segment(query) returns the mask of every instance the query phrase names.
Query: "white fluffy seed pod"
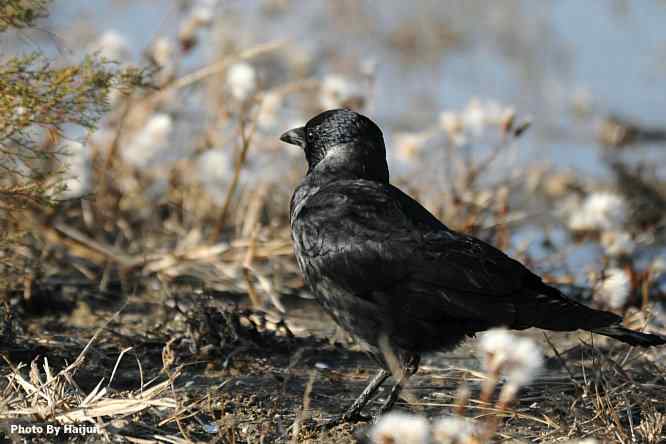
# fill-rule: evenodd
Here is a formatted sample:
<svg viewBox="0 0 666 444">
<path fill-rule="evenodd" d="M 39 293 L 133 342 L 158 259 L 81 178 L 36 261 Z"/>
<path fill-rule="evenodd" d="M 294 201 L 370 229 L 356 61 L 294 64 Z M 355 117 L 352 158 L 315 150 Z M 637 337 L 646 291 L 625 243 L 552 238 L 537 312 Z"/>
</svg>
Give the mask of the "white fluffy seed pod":
<svg viewBox="0 0 666 444">
<path fill-rule="evenodd" d="M 239 101 L 244 101 L 250 97 L 255 91 L 257 87 L 257 77 L 256 72 L 253 66 L 244 62 L 239 62 L 229 67 L 227 73 L 227 84 L 232 96 Z"/>
<path fill-rule="evenodd" d="M 482 334 L 478 346 L 481 356 L 482 364 L 485 370 L 490 373 L 495 373 L 504 363 L 508 359 L 508 355 L 516 338 L 505 329 L 492 329 Z"/>
<path fill-rule="evenodd" d="M 590 194 L 581 204 L 579 208 L 573 210 L 568 222 L 569 227 L 575 231 L 589 231 L 612 230 L 621 228 L 625 224 L 627 211 L 625 202 L 619 195 L 608 192 L 596 192 Z"/>
<path fill-rule="evenodd" d="M 264 129 L 271 129 L 275 127 L 278 122 L 278 113 L 283 102 L 283 97 L 281 94 L 273 92 L 268 92 L 263 97 L 260 110 L 257 119 L 258 125 Z"/>
<path fill-rule="evenodd" d="M 634 252 L 636 245 L 630 234 L 624 231 L 610 230 L 602 232 L 600 242 L 605 252 L 608 256 L 615 257 L 626 256 L 630 255 Z"/>
<path fill-rule="evenodd" d="M 411 162 L 420 152 L 426 143 L 430 138 L 432 134 L 425 132 L 402 132 L 394 135 L 394 146 L 396 146 L 397 152 L 397 157 L 404 162 Z"/>
<path fill-rule="evenodd" d="M 625 306 L 629 297 L 631 290 L 631 282 L 629 277 L 625 270 L 618 268 L 611 268 L 605 270 L 603 278 L 597 284 L 595 288 L 597 296 L 610 307 L 614 309 L 619 309 Z"/>
<path fill-rule="evenodd" d="M 173 121 L 170 115 L 163 113 L 158 113 L 149 118 L 145 125 L 132 139 L 123 150 L 123 158 L 135 166 L 140 167 L 147 167 L 158 156 L 159 152 L 168 148 L 173 129 Z"/>
<path fill-rule="evenodd" d="M 199 179 L 212 199 L 219 205 L 223 204 L 226 196 L 228 184 L 233 174 L 234 165 L 227 152 L 217 149 L 205 151 L 198 159 L 196 165 L 196 169 L 199 175 Z"/>
<path fill-rule="evenodd" d="M 333 109 L 348 106 L 350 102 L 363 102 L 363 94 L 360 87 L 345 77 L 336 74 L 332 74 L 325 77 L 322 81 L 319 96 L 319 100 L 321 108 L 326 109 Z"/>
<path fill-rule="evenodd" d="M 162 36 L 157 38 L 149 49 L 149 53 L 151 58 L 155 63 L 158 66 L 162 68 L 173 65 L 176 52 L 175 48 L 171 41 L 167 38 Z"/>
<path fill-rule="evenodd" d="M 121 63 L 126 63 L 130 61 L 131 57 L 131 51 L 128 39 L 123 35 L 117 31 L 113 30 L 107 30 L 93 43 L 91 50 L 98 53 L 100 57 L 110 61 Z"/>
<path fill-rule="evenodd" d="M 65 184 L 66 188 L 62 193 L 62 197 L 67 198 L 71 198 L 80 197 L 89 191 L 90 187 L 91 163 L 90 150 L 88 146 L 76 141 L 68 141 L 62 146 L 62 150 L 67 154 L 65 160 L 67 164 L 67 170 Z"/>
<path fill-rule="evenodd" d="M 530 383 L 538 373 L 543 364 L 543 357 L 542 352 L 535 342 L 528 338 L 519 338 L 516 342 L 510 355 L 510 363 L 507 367 L 506 377 L 508 382 L 517 386 L 523 386 Z"/>
<path fill-rule="evenodd" d="M 471 443 L 478 431 L 478 425 L 470 419 L 459 417 L 444 417 L 437 420 L 433 425 L 432 429 L 433 441 L 438 444 L 462 444 Z"/>
<path fill-rule="evenodd" d="M 479 343 L 479 348 L 484 367 L 489 373 L 494 374 L 500 372 L 505 375 L 508 384 L 514 385 L 519 387 L 529 383 L 538 373 L 543 363 L 542 352 L 535 342 L 528 338 L 515 336 L 504 329 L 493 329 L 484 333 Z"/>
<path fill-rule="evenodd" d="M 430 427 L 428 422 L 425 417 L 399 412 L 391 412 L 381 417 L 378 421 L 372 428 L 369 434 L 372 444 L 430 444 Z"/>
</svg>

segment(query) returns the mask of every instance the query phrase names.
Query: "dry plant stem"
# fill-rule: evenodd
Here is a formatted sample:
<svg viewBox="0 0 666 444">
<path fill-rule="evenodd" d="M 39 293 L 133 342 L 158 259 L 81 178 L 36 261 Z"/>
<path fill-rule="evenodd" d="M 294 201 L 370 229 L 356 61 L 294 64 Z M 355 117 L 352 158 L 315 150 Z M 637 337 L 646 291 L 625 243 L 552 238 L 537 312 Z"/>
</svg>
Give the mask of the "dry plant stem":
<svg viewBox="0 0 666 444">
<path fill-rule="evenodd" d="M 44 381 L 35 360 L 31 365 L 29 375 L 30 382 L 26 381 L 18 371 L 25 365 L 15 367 L 9 363 L 13 371 L 9 378 L 10 386 L 19 390 L 20 397 L 13 396 L 13 408 L 9 409 L 5 408 L 0 414 L 2 418 L 13 418 L 27 416 L 33 417 L 37 416 L 47 420 L 66 423 L 96 422 L 95 418 L 119 415 L 126 416 L 143 411 L 151 407 L 162 408 L 176 408 L 176 403 L 172 399 L 156 397 L 174 380 L 165 381 L 128 398 L 107 398 L 108 387 L 102 387 L 104 377 L 91 392 L 85 394 L 73 379 L 73 374 L 83 362 L 89 349 L 105 326 L 102 326 L 85 346 L 73 363 L 54 375 L 49 366 L 48 359 L 44 359 L 43 370 L 45 377 Z M 125 353 L 127 349 L 122 351 L 116 362 L 116 368 Z M 114 319 L 118 314 L 117 312 L 107 323 Z M 17 401 L 24 405 L 16 405 Z M 67 384 L 72 390 L 67 390 Z"/>
<path fill-rule="evenodd" d="M 652 279 L 652 270 L 653 269 L 649 268 L 646 273 L 645 279 L 643 281 L 641 287 L 641 295 L 642 299 L 641 304 L 641 310 L 645 310 L 648 306 L 649 302 L 649 295 L 650 283 Z"/>
<path fill-rule="evenodd" d="M 254 308 L 258 309 L 262 306 L 262 302 L 252 281 L 252 262 L 255 250 L 256 240 L 260 227 L 257 225 L 253 230 L 250 240 L 250 243 L 248 247 L 246 256 L 243 262 L 243 270 L 244 278 L 246 282 L 248 291 L 248 295 Z"/>
<path fill-rule="evenodd" d="M 168 382 L 173 398 L 176 402 L 176 405 L 174 407 L 174 411 L 177 412 L 182 409 L 182 402 L 178 398 L 176 394 L 173 382 L 180 374 L 181 368 L 179 367 L 174 373 L 170 372 L 168 368 L 164 367 L 163 369 L 168 376 Z M 192 442 L 191 438 L 184 428 L 178 416 L 177 415 L 174 419 L 181 434 L 187 441 Z"/>
<path fill-rule="evenodd" d="M 113 138 L 107 149 L 102 163 L 97 165 L 101 167 L 101 171 L 98 171 L 98 177 L 104 178 L 99 185 L 100 186 L 99 195 L 105 195 L 108 184 L 108 177 L 106 173 L 110 170 L 118 154 L 118 150 L 120 143 L 120 139 L 126 124 L 128 116 L 133 104 L 130 95 L 125 102 L 119 120 L 118 125 Z M 98 153 L 96 153 L 97 160 L 101 160 Z"/>
<path fill-rule="evenodd" d="M 89 349 L 93 343 L 114 319 L 116 319 L 125 308 L 127 304 L 125 304 L 112 316 L 99 327 L 93 336 L 88 342 L 84 348 L 77 357 L 74 362 L 58 373 L 58 375 L 64 374 L 69 372 L 74 371 L 82 364 Z"/>
<path fill-rule="evenodd" d="M 488 377 L 483 381 L 481 394 L 480 395 L 480 401 L 487 404 L 490 404 L 492 400 L 492 396 L 499 380 L 499 369 L 486 376 Z"/>
<path fill-rule="evenodd" d="M 502 421 L 500 414 L 505 412 L 510 409 L 510 406 L 514 399 L 515 395 L 517 392 L 517 387 L 513 387 L 508 385 L 505 385 L 500 395 L 500 398 L 496 404 L 494 409 L 494 413 L 487 416 L 484 422 L 483 429 L 479 437 L 479 442 L 489 442 L 491 438 L 498 433 L 498 429 Z"/>
<path fill-rule="evenodd" d="M 308 381 L 305 387 L 303 398 L 303 405 L 302 409 L 296 417 L 293 424 L 292 429 L 293 433 L 292 438 L 292 443 L 299 443 L 298 438 L 300 431 L 300 425 L 304 418 L 306 414 L 310 409 L 311 392 L 315 382 L 317 374 L 316 370 L 310 371 Z"/>
<path fill-rule="evenodd" d="M 159 422 L 158 425 L 160 427 L 164 427 L 163 426 L 179 419 L 183 420 L 188 418 L 199 414 L 198 410 L 193 410 L 194 408 L 203 404 L 210 401 L 210 395 L 206 395 L 206 396 L 198 400 L 196 400 L 174 412 L 173 414 Z M 188 411 L 192 411 L 190 413 L 184 416 L 182 415 L 188 412 Z"/>
<path fill-rule="evenodd" d="M 496 404 L 496 408 L 502 411 L 509 410 L 512 404 L 516 398 L 516 396 L 520 387 L 510 383 L 508 383 L 503 386 Z"/>
<path fill-rule="evenodd" d="M 510 237 L 509 226 L 507 222 L 509 211 L 509 194 L 508 189 L 502 188 L 496 194 L 498 205 L 497 213 L 495 217 L 497 221 L 496 225 L 497 229 L 497 244 L 500 249 L 504 250 L 508 249 L 510 242 Z"/>
<path fill-rule="evenodd" d="M 111 214 L 118 214 L 119 205 L 122 198 L 121 194 L 109 193 L 112 188 L 112 180 L 111 170 L 116 162 L 118 154 L 121 138 L 129 115 L 133 104 L 130 96 L 124 103 L 124 104 L 113 139 L 106 149 L 106 153 L 101 153 L 97 149 L 93 154 L 93 160 L 92 167 L 95 171 L 94 177 L 98 178 L 96 184 L 96 195 L 106 198 L 111 196 L 112 200 L 109 210 Z M 103 211 L 98 204 L 91 207 L 96 219 L 102 221 L 103 215 L 99 212 Z"/>
<path fill-rule="evenodd" d="M 500 423 L 500 417 L 496 414 L 492 414 L 487 417 L 486 421 L 484 421 L 482 430 L 479 436 L 479 441 L 484 443 L 489 442 L 492 437 L 496 435 L 498 427 Z"/>
<path fill-rule="evenodd" d="M 453 410 L 455 414 L 460 416 L 464 416 L 466 408 L 471 396 L 471 392 L 464 380 L 457 389 L 455 401 L 455 406 Z"/>
<path fill-rule="evenodd" d="M 98 264 L 103 263 L 108 259 L 118 263 L 121 267 L 130 268 L 138 264 L 135 260 L 127 256 L 122 252 L 117 250 L 112 246 L 103 244 L 89 237 L 77 229 L 60 222 L 52 223 L 49 216 L 45 214 L 40 209 L 35 208 L 32 214 L 49 241 L 56 243 L 63 243 L 72 248 L 74 253 L 89 259 Z"/>
<path fill-rule="evenodd" d="M 546 333 L 543 333 L 544 338 L 554 352 L 560 363 L 566 371 L 569 376 L 570 380 L 577 388 L 581 388 L 580 384 L 576 381 L 572 371 L 571 370 L 564 359 L 563 359 L 561 355 Z"/>
<path fill-rule="evenodd" d="M 236 55 L 227 57 L 204 67 L 196 71 L 186 75 L 176 80 L 161 91 L 160 96 L 168 94 L 175 90 L 181 89 L 201 81 L 214 75 L 224 72 L 228 65 L 241 60 L 245 60 L 253 58 L 263 54 L 277 50 L 285 45 L 285 41 L 275 41 L 270 43 L 261 44 L 243 51 Z"/>
<path fill-rule="evenodd" d="M 107 388 L 110 388 L 110 385 L 113 380 L 119 365 L 123 357 L 127 352 L 132 350 L 134 348 L 132 347 L 128 347 L 124 349 L 123 349 L 117 359 L 113 369 L 108 383 L 107 384 Z"/>
<path fill-rule="evenodd" d="M 261 227 L 260 221 L 261 211 L 264 205 L 265 200 L 269 190 L 268 184 L 264 183 L 257 184 L 256 190 L 252 192 L 251 197 L 242 221 L 241 236 L 245 238 L 252 236 L 254 231 Z"/>
<path fill-rule="evenodd" d="M 236 161 L 233 177 L 226 194 L 221 214 L 215 227 L 211 233 L 210 238 L 211 242 L 219 237 L 226 223 L 226 220 L 233 196 L 235 193 L 240 177 L 241 171 L 245 163 L 248 150 L 249 150 L 256 126 L 256 119 L 253 119 L 249 129 L 246 128 L 246 122 L 244 118 L 241 118 L 240 125 L 241 149 Z"/>
</svg>

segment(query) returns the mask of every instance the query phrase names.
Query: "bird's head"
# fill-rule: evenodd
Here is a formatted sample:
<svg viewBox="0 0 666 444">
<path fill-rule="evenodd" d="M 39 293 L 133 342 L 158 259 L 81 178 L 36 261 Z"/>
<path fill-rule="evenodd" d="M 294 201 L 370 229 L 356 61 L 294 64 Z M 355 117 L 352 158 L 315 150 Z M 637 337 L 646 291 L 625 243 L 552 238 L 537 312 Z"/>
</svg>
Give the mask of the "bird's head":
<svg viewBox="0 0 666 444">
<path fill-rule="evenodd" d="M 386 152 L 382 134 L 378 126 L 368 118 L 356 112 L 346 109 L 336 109 L 323 112 L 309 120 L 304 127 L 295 128 L 284 133 L 280 138 L 284 142 L 299 146 L 304 150 L 308 166 L 308 174 L 318 170 L 339 175 L 349 176 L 384 182 L 388 182 L 388 167 L 386 161 Z"/>
</svg>

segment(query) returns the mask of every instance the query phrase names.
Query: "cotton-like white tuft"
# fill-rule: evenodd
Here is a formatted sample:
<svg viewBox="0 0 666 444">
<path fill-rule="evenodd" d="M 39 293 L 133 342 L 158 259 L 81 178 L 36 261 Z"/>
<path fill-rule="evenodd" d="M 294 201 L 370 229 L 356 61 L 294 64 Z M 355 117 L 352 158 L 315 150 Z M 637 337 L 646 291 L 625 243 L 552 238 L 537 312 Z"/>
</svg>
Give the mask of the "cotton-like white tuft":
<svg viewBox="0 0 666 444">
<path fill-rule="evenodd" d="M 467 106 L 460 115 L 464 128 L 477 136 L 482 133 L 486 125 L 488 117 L 485 108 L 479 100 L 473 99 Z"/>
<path fill-rule="evenodd" d="M 131 56 L 131 51 L 128 39 L 123 35 L 117 31 L 113 30 L 108 30 L 101 35 L 96 41 L 91 48 L 93 52 L 98 52 L 99 56 L 107 60 L 122 63 L 130 62 Z"/>
<path fill-rule="evenodd" d="M 255 69 L 249 64 L 244 62 L 240 62 L 230 66 L 227 72 L 227 84 L 233 97 L 237 100 L 243 101 L 249 98 L 252 93 L 257 89 L 257 77 Z"/>
<path fill-rule="evenodd" d="M 433 425 L 432 429 L 433 441 L 438 444 L 464 444 L 471 443 L 478 431 L 478 425 L 470 419 L 459 417 L 443 417 L 436 421 Z"/>
<path fill-rule="evenodd" d="M 381 417 L 378 421 L 372 428 L 369 434 L 372 444 L 428 444 L 430 441 L 430 426 L 426 418 L 420 416 L 398 412 L 391 412 Z"/>
<path fill-rule="evenodd" d="M 190 17 L 197 25 L 202 27 L 211 25 L 213 21 L 214 17 L 214 6 L 206 5 L 201 4 L 196 6 L 192 9 Z"/>
<path fill-rule="evenodd" d="M 472 142 L 483 141 L 487 143 L 491 140 L 503 140 L 508 121 L 513 121 L 515 114 L 513 109 L 492 101 L 481 101 L 473 98 L 462 111 L 441 111 L 438 121 L 439 128 L 445 131 L 454 146 L 462 146 Z"/>
<path fill-rule="evenodd" d="M 534 341 L 528 338 L 515 336 L 504 329 L 492 329 L 482 335 L 479 345 L 479 349 L 484 367 L 489 373 L 493 374 L 499 371 L 505 375 L 508 384 L 519 386 L 527 384 L 536 376 L 543 363 L 543 356 L 541 351 Z"/>
<path fill-rule="evenodd" d="M 543 357 L 542 352 L 535 342 L 528 338 L 519 338 L 516 342 L 510 355 L 511 359 L 507 369 L 506 377 L 508 382 L 519 386 L 523 386 L 531 382 L 538 373 L 543 364 Z"/>
<path fill-rule="evenodd" d="M 610 268 L 605 270 L 603 278 L 596 286 L 595 290 L 598 297 L 606 303 L 610 307 L 614 309 L 618 309 L 625 306 L 629 297 L 631 289 L 631 282 L 629 277 L 625 270 L 618 268 Z"/>
<path fill-rule="evenodd" d="M 177 67 L 176 50 L 174 45 L 171 40 L 165 37 L 158 37 L 148 50 L 148 56 L 150 59 L 159 69 L 154 75 L 154 80 L 157 85 L 164 85 L 175 77 Z"/>
<path fill-rule="evenodd" d="M 74 141 L 68 141 L 62 146 L 62 150 L 67 154 L 65 160 L 67 164 L 66 178 L 64 184 L 66 187 L 62 193 L 62 197 L 69 198 L 80 197 L 90 190 L 90 176 L 91 160 L 89 148 L 81 143 Z"/>
<path fill-rule="evenodd" d="M 170 66 L 174 63 L 174 59 L 176 52 L 174 46 L 168 38 L 162 36 L 156 39 L 150 49 L 150 55 L 153 61 L 160 67 L 165 67 Z"/>
<path fill-rule="evenodd" d="M 654 273 L 660 274 L 662 273 L 666 273 L 666 258 L 662 257 L 657 257 L 652 263 L 650 268 L 653 274 Z"/>
<path fill-rule="evenodd" d="M 223 205 L 227 191 L 227 186 L 233 174 L 233 163 L 225 151 L 217 149 L 207 151 L 200 156 L 197 161 L 197 171 L 201 181 L 207 192 L 217 204 Z"/>
<path fill-rule="evenodd" d="M 257 121 L 259 126 L 264 129 L 271 129 L 275 127 L 278 121 L 277 116 L 280 107 L 283 101 L 283 97 L 281 94 L 273 92 L 268 92 L 263 97 L 260 110 L 257 117 Z"/>
<path fill-rule="evenodd" d="M 457 133 L 463 130 L 464 123 L 458 114 L 454 112 L 450 111 L 442 111 L 439 116 L 439 124 L 440 128 L 451 134 Z"/>
<path fill-rule="evenodd" d="M 401 161 L 409 162 L 413 160 L 421 150 L 431 136 L 431 134 L 427 132 L 416 133 L 406 132 L 396 133 L 393 137 L 394 145 L 397 149 L 397 156 Z"/>
<path fill-rule="evenodd" d="M 652 263 L 650 267 L 651 280 L 654 290 L 658 293 L 662 294 L 666 294 L 666 260 L 662 257 L 657 257 Z"/>
<path fill-rule="evenodd" d="M 486 370 L 492 373 L 496 371 L 508 358 L 509 353 L 514 343 L 516 338 L 505 329 L 492 329 L 482 334 L 478 344 L 479 349 L 483 366 Z"/>
<path fill-rule="evenodd" d="M 636 246 L 630 234 L 624 231 L 609 230 L 609 231 L 602 231 L 600 242 L 605 251 L 606 254 L 612 257 L 626 256 L 631 255 L 634 251 Z"/>
<path fill-rule="evenodd" d="M 589 195 L 582 203 L 578 209 L 574 209 L 569 219 L 569 226 L 572 230 L 579 231 L 613 230 L 622 227 L 626 220 L 627 209 L 625 202 L 619 195 L 608 192 L 596 192 Z"/>
<path fill-rule="evenodd" d="M 505 107 L 494 101 L 487 101 L 483 102 L 474 98 L 460 114 L 460 118 L 463 126 L 475 136 L 479 136 L 490 126 L 496 127 L 501 125 L 506 120 L 507 115 L 514 114 L 513 108 Z"/>
<path fill-rule="evenodd" d="M 29 112 L 28 108 L 21 106 L 17 106 L 14 108 L 14 112 L 17 119 L 22 117 L 28 114 Z"/>
<path fill-rule="evenodd" d="M 320 106 L 324 109 L 333 109 L 347 106 L 350 102 L 363 101 L 363 94 L 360 87 L 345 77 L 336 74 L 332 74 L 325 77 L 321 84 L 319 98 Z"/>
<path fill-rule="evenodd" d="M 145 125 L 125 147 L 123 150 L 123 158 L 135 166 L 140 167 L 146 167 L 158 157 L 158 153 L 168 148 L 171 135 L 173 131 L 173 121 L 170 115 L 163 113 L 157 113 L 150 118 Z"/>
</svg>

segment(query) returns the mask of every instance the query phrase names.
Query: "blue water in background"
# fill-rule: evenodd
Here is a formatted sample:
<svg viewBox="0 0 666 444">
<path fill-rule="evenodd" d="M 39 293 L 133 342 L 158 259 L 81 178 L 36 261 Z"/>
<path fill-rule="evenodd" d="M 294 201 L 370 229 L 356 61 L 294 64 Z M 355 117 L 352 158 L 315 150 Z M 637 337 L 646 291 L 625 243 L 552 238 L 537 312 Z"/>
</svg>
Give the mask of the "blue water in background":
<svg viewBox="0 0 666 444">
<path fill-rule="evenodd" d="M 433 123 L 442 109 L 460 109 L 473 97 L 492 99 L 514 106 L 520 115 L 532 116 L 533 126 L 521 144 L 521 159 L 527 163 L 536 159 L 564 168 L 572 168 L 583 174 L 601 178 L 607 173 L 596 138 L 595 119 L 612 112 L 649 125 L 666 125 L 666 3 L 655 0 L 635 2 L 616 0 L 538 2 L 528 1 L 484 2 L 423 1 L 406 3 L 397 0 L 357 2 L 358 16 L 345 17 L 344 23 L 331 19 L 332 1 L 292 1 L 284 13 L 268 15 L 261 13 L 267 1 L 220 1 L 219 13 L 230 18 L 219 26 L 233 25 L 233 33 L 239 42 L 248 44 L 284 39 L 320 59 L 320 76 L 337 68 L 326 64 L 325 53 L 330 50 L 377 62 L 377 81 L 370 112 L 384 128 L 389 140 L 393 128 L 419 129 Z M 132 41 L 135 56 L 159 35 L 176 35 L 180 15 L 177 2 L 158 0 L 119 1 L 56 0 L 48 28 L 57 37 L 67 35 L 71 27 L 86 23 L 90 35 L 114 28 Z M 406 60 L 380 38 L 402 23 L 410 21 L 429 26 L 447 26 L 461 41 L 460 45 L 442 49 L 440 54 L 419 56 L 418 51 Z M 641 147 L 627 156 L 632 160 L 666 164 L 666 151 L 663 145 Z M 592 113 L 588 118 L 578 118 L 572 111 L 577 96 L 585 96 Z M 205 48 L 200 48 L 185 62 L 194 67 L 216 58 Z M 63 52 L 76 51 L 76 42 L 65 42 Z M 47 37 L 39 45 L 54 45 Z"/>
</svg>

